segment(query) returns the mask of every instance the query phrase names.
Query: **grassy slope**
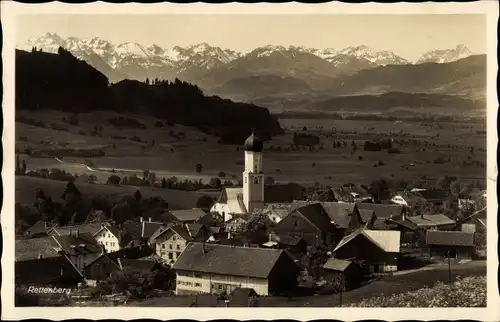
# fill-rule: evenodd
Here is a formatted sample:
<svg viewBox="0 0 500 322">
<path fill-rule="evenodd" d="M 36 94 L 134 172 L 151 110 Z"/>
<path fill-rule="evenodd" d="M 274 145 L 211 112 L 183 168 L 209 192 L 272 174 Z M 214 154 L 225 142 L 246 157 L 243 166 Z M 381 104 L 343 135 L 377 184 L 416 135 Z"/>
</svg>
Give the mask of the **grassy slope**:
<svg viewBox="0 0 500 322">
<path fill-rule="evenodd" d="M 111 199 L 119 199 L 124 196 L 132 196 L 136 190 L 140 190 L 143 197 L 153 197 L 157 196 L 162 198 L 168 202 L 171 209 L 186 209 L 196 207 L 196 202 L 200 196 L 205 195 L 217 196 L 219 192 L 189 192 L 178 190 L 174 190 L 146 187 L 121 186 L 81 183 L 77 183 L 77 187 L 83 195 L 87 197 L 100 196 L 107 196 Z M 32 204 L 36 195 L 36 191 L 39 187 L 44 190 L 45 194 L 51 196 L 54 200 L 58 200 L 62 194 L 66 186 L 66 182 L 31 177 L 19 176 L 16 179 L 16 193 L 15 198 L 17 202 L 25 204 Z"/>
</svg>

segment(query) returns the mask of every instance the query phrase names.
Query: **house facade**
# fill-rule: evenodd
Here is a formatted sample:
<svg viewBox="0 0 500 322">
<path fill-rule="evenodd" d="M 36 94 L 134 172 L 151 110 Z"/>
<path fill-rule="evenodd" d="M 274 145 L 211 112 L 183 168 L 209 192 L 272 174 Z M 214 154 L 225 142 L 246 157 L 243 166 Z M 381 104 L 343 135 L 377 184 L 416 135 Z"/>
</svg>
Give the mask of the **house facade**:
<svg viewBox="0 0 500 322">
<path fill-rule="evenodd" d="M 470 232 L 456 231 L 427 231 L 425 238 L 425 245 L 423 249 L 424 254 L 430 257 L 438 257 L 462 259 L 471 259 L 474 253 L 474 233 Z"/>
<path fill-rule="evenodd" d="M 287 253 L 281 250 L 199 243 L 194 242 L 189 244 L 185 251 L 174 265 L 173 268 L 177 276 L 176 295 L 201 293 L 218 294 L 229 294 L 238 288 L 245 288 L 254 289 L 257 294 L 264 296 L 282 293 L 296 288 L 298 270 L 295 266 L 293 261 Z"/>
<path fill-rule="evenodd" d="M 94 238 L 96 239 L 99 244 L 103 246 L 106 252 L 114 252 L 120 250 L 122 246 L 121 243 L 120 231 L 115 227 L 107 225 L 109 226 L 102 226 L 100 230 L 99 230 L 94 234 Z"/>
</svg>

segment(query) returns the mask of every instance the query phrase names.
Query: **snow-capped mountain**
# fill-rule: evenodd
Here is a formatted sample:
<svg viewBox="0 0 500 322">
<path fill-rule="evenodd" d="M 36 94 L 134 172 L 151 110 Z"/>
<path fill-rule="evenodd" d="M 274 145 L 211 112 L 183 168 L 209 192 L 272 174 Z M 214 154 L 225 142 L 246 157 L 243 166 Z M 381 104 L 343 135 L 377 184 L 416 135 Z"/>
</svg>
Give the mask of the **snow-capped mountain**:
<svg viewBox="0 0 500 322">
<path fill-rule="evenodd" d="M 391 51 L 376 51 L 364 45 L 356 46 L 357 47 L 350 46 L 340 51 L 340 54 L 355 57 L 359 59 L 364 59 L 379 66 L 392 65 L 400 65 L 409 64 L 409 61 L 397 55 Z"/>
<path fill-rule="evenodd" d="M 117 44 L 95 37 L 91 39 L 81 39 L 74 37 L 63 37 L 55 33 L 47 32 L 42 36 L 19 45 L 18 49 L 31 50 L 34 46 L 46 52 L 57 52 L 59 47 L 65 48 L 78 58 L 84 60 L 106 75 L 113 83 L 126 78 L 142 80 L 149 78 L 171 79 L 177 77 L 187 81 L 200 82 L 207 77 L 224 74 L 224 79 L 244 77 L 252 70 L 271 71 L 279 69 L 285 75 L 296 77 L 300 75 L 305 76 L 310 65 L 315 67 L 308 70 L 313 74 L 319 73 L 323 76 L 334 77 L 340 74 L 351 74 L 361 70 L 379 66 L 412 64 L 409 61 L 391 51 L 378 51 L 364 45 L 352 46 L 339 50 L 332 48 L 314 48 L 302 46 L 283 46 L 269 45 L 256 48 L 243 53 L 202 43 L 184 47 L 177 46 L 170 48 L 164 48 L 157 44 L 144 45 L 136 42 L 128 42 Z M 435 50 L 424 54 L 416 63 L 422 63 L 431 61 L 441 63 L 454 61 L 473 54 L 463 45 L 459 45 L 455 49 Z"/>
<path fill-rule="evenodd" d="M 430 62 L 440 63 L 444 63 L 451 62 L 468 57 L 474 54 L 465 46 L 466 45 L 461 44 L 456 47 L 456 48 L 452 49 L 448 49 L 434 50 L 424 53 L 421 57 L 416 63 L 418 64 Z"/>
</svg>

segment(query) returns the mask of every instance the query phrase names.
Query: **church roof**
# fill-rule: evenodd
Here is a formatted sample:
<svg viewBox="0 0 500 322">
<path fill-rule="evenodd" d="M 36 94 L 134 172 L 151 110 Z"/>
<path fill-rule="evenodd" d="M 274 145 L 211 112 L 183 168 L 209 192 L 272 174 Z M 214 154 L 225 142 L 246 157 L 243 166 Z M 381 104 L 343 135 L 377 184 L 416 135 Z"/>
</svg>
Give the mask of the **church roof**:
<svg viewBox="0 0 500 322">
<path fill-rule="evenodd" d="M 244 144 L 244 147 L 245 151 L 260 152 L 262 152 L 263 148 L 263 141 L 255 135 L 255 134 L 252 130 L 252 134 L 246 140 Z"/>
</svg>

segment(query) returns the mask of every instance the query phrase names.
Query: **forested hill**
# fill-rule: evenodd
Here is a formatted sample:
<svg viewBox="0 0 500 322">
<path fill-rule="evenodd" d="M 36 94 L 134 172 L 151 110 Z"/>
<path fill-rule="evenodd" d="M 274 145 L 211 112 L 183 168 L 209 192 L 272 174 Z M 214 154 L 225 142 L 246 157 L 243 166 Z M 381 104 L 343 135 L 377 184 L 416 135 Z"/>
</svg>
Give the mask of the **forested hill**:
<svg viewBox="0 0 500 322">
<path fill-rule="evenodd" d="M 252 128 L 256 128 L 263 139 L 268 139 L 273 135 L 284 133 L 277 120 L 264 108 L 244 103 L 238 103 L 216 97 L 206 97 L 197 86 L 177 80 L 173 82 L 156 81 L 149 83 L 127 80 L 111 85 L 105 76 L 85 62 L 77 59 L 61 47 L 58 54 L 16 50 L 16 109 L 53 109 L 69 112 L 90 112 L 94 110 L 110 110 L 154 116 L 169 122 L 195 127 L 205 132 L 219 136 L 224 143 L 241 143 L 248 135 Z"/>
</svg>

